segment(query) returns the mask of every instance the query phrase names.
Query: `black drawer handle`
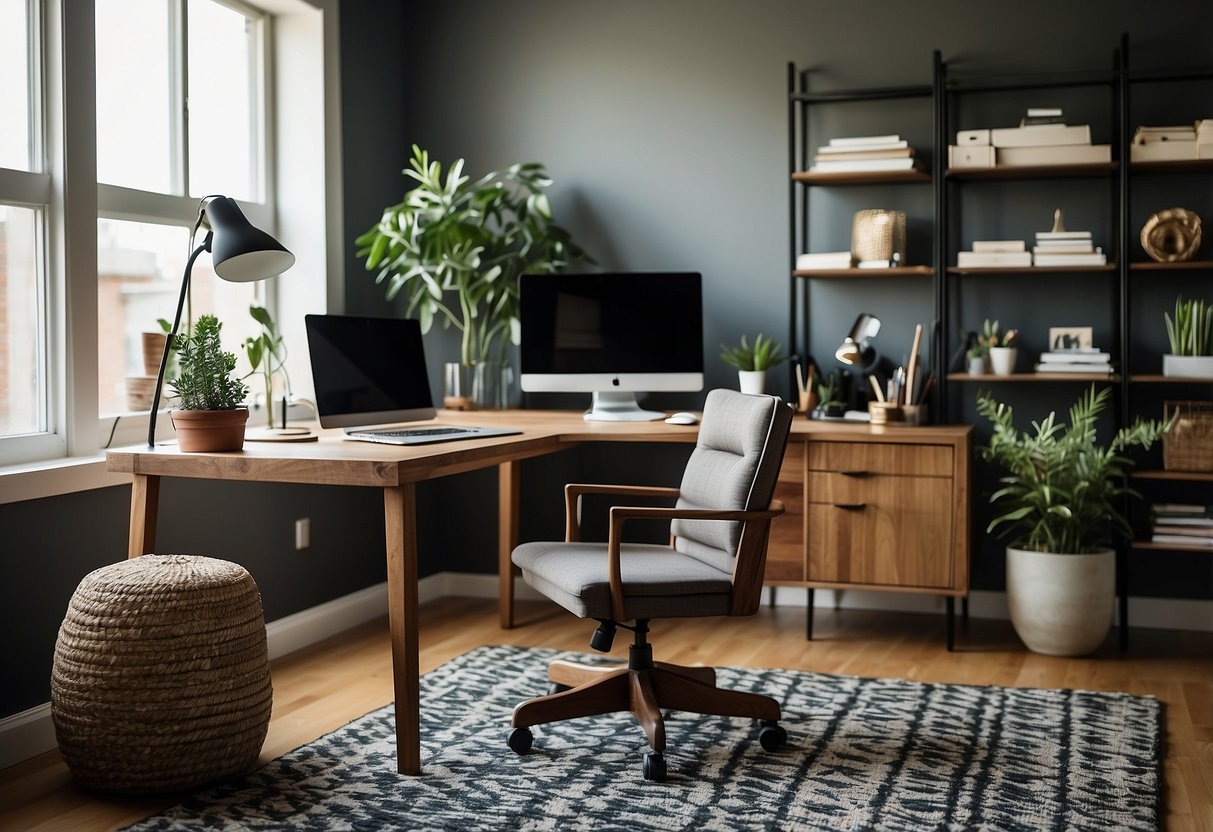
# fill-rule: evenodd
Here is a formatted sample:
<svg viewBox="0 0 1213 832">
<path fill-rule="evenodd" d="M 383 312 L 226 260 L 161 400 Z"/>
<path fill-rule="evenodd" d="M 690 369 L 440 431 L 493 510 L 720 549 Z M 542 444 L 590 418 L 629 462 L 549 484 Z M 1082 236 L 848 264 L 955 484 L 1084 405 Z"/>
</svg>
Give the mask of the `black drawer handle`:
<svg viewBox="0 0 1213 832">
<path fill-rule="evenodd" d="M 842 470 L 838 472 L 843 476 L 860 478 L 868 476 L 870 472 L 865 470 Z"/>
<path fill-rule="evenodd" d="M 846 510 L 861 510 L 866 507 L 866 503 L 860 502 L 858 503 L 835 503 L 833 507 Z"/>
</svg>

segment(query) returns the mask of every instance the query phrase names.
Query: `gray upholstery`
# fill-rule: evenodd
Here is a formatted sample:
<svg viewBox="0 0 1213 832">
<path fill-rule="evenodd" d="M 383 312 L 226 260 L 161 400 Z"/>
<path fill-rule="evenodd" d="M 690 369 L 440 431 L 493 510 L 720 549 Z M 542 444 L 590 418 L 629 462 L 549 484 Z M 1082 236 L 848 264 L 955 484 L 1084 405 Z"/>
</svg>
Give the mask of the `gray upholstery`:
<svg viewBox="0 0 1213 832">
<path fill-rule="evenodd" d="M 677 506 L 688 508 L 717 509 L 764 509 L 770 504 L 793 413 L 775 397 L 744 395 L 730 390 L 713 390 L 707 397 L 697 443 L 684 472 Z M 724 615 L 730 612 L 733 566 L 742 526 L 740 522 L 674 520 L 671 528 L 676 537 L 674 549 L 665 546 L 624 544 L 621 548 L 621 571 L 627 619 Z M 519 545 L 511 555 L 527 583 L 580 617 L 612 618 L 606 543 L 535 542 Z"/>
</svg>

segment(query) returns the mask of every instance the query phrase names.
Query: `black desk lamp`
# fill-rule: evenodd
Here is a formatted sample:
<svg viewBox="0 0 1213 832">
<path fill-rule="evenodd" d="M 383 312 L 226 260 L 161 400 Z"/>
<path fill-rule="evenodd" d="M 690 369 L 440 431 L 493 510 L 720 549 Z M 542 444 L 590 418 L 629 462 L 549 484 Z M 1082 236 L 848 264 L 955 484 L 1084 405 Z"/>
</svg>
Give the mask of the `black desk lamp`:
<svg viewBox="0 0 1213 832">
<path fill-rule="evenodd" d="M 251 282 L 276 276 L 290 268 L 295 262 L 295 256 L 270 235 L 251 225 L 234 200 L 220 195 L 211 195 L 201 199 L 198 217 L 191 233 L 191 243 L 205 217 L 209 228 L 203 241 L 190 255 L 185 268 L 176 311 L 160 363 L 149 417 L 148 448 L 154 447 L 157 414 L 168 357 L 175 341 L 195 261 L 204 250 L 212 253 L 214 271 L 221 278 L 230 282 Z"/>
<path fill-rule="evenodd" d="M 860 313 L 850 331 L 836 351 L 835 358 L 843 364 L 856 366 L 860 372 L 865 372 L 879 361 L 879 355 L 872 343 L 881 326 L 880 320 L 874 316 L 867 313 Z"/>
</svg>

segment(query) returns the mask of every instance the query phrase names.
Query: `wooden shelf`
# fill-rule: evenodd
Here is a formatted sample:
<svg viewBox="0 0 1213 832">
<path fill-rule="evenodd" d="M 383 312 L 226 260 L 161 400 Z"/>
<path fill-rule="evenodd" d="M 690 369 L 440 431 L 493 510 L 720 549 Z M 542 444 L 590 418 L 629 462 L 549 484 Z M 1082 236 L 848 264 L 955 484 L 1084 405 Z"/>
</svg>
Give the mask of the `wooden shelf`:
<svg viewBox="0 0 1213 832">
<path fill-rule="evenodd" d="M 1199 160 L 1148 161 L 1138 162 L 1132 162 L 1129 169 L 1135 173 L 1150 173 L 1173 174 L 1213 172 L 1213 160 Z"/>
<path fill-rule="evenodd" d="M 1116 171 L 1120 163 L 1114 161 L 1101 163 L 1027 166 L 999 166 L 983 168 L 950 168 L 945 171 L 945 178 L 956 180 L 1004 180 L 1079 177 L 1094 177 L 1105 176 Z"/>
<path fill-rule="evenodd" d="M 1130 381 L 1134 383 L 1158 383 L 1181 384 L 1202 384 L 1213 383 L 1213 378 L 1173 376 L 1166 376 L 1159 374 L 1134 374 L 1130 376 Z"/>
<path fill-rule="evenodd" d="M 1009 382 L 1013 383 L 1030 382 L 1106 382 L 1111 383 L 1119 380 L 1117 376 L 1104 373 L 1018 373 L 1004 376 L 991 374 L 973 375 L 962 372 L 948 373 L 946 377 L 948 381 L 971 382 L 993 382 L 998 383 Z"/>
<path fill-rule="evenodd" d="M 1185 546 L 1180 544 L 1160 543 L 1156 543 L 1152 541 L 1135 541 L 1131 543 L 1131 548 L 1135 550 L 1169 551 L 1178 552 L 1200 552 L 1213 553 L 1213 546 Z"/>
<path fill-rule="evenodd" d="M 808 270 L 798 269 L 793 272 L 794 276 L 809 278 L 863 278 L 896 277 L 929 276 L 935 274 L 932 266 L 916 265 L 893 268 L 877 269 L 861 269 L 857 268 L 835 269 L 818 269 Z"/>
<path fill-rule="evenodd" d="M 1213 270 L 1213 261 L 1154 262 L 1134 262 L 1129 264 L 1129 270 L 1134 271 L 1168 271 L 1172 270 L 1179 271 L 1208 270 Z"/>
<path fill-rule="evenodd" d="M 1118 267 L 1114 264 L 1107 264 L 1100 266 L 1060 266 L 997 267 L 966 267 L 950 266 L 945 269 L 948 274 L 968 275 L 1021 274 L 1074 273 L 1101 273 L 1114 272 Z"/>
<path fill-rule="evenodd" d="M 805 171 L 792 173 L 792 177 L 794 181 L 812 185 L 881 185 L 930 183 L 932 179 L 930 173 L 919 170 L 899 170 L 894 171 L 845 172 L 821 172 Z"/>
<path fill-rule="evenodd" d="M 1131 477 L 1138 479 L 1173 481 L 1213 482 L 1213 472 L 1197 472 L 1151 469 L 1132 470 Z"/>
</svg>

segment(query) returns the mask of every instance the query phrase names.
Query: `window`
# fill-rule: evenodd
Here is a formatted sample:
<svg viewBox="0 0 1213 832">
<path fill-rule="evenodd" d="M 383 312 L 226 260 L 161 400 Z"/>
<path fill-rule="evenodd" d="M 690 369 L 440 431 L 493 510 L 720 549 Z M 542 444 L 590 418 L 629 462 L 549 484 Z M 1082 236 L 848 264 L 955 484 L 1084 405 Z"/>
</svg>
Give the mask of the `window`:
<svg viewBox="0 0 1213 832">
<path fill-rule="evenodd" d="M 150 408 L 156 368 L 143 362 L 142 332 L 160 332 L 157 320 L 173 318 L 183 271 L 191 249 L 189 235 L 201 198 L 216 192 L 237 199 L 255 224 L 272 232 L 273 206 L 264 198 L 260 172 L 266 168 L 264 65 L 264 23 L 261 13 L 218 0 L 96 0 L 96 57 L 98 192 L 98 410 L 103 417 Z M 215 313 L 223 323 L 225 345 L 240 356 L 239 344 L 257 328 L 247 312 L 251 304 L 261 301 L 256 284 L 229 284 L 215 278 L 205 255 L 195 263 L 184 327 L 201 313 Z"/>
</svg>

